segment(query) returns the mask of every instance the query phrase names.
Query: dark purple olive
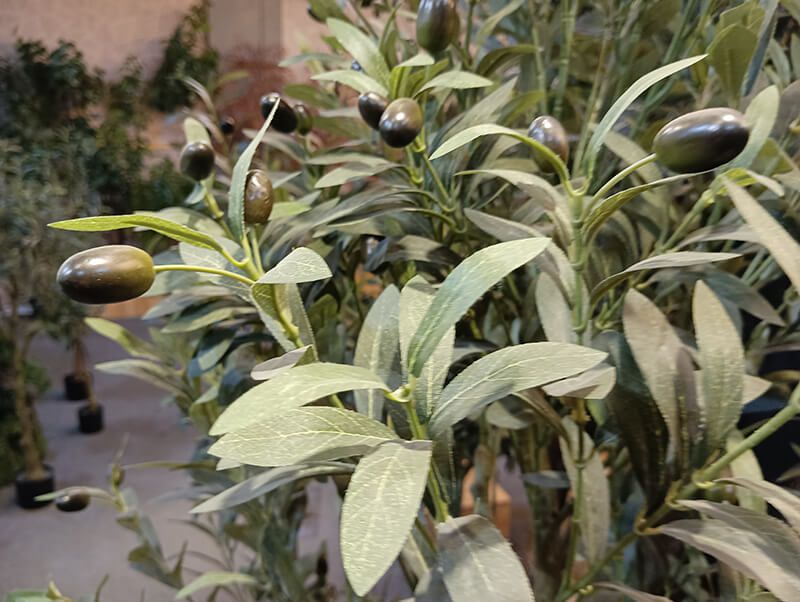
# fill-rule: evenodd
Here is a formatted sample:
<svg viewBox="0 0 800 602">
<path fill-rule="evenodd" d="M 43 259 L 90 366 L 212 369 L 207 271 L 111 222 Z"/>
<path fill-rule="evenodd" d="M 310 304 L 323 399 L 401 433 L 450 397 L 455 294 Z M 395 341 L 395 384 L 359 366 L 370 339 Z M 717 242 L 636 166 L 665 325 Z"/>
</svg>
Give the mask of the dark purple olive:
<svg viewBox="0 0 800 602">
<path fill-rule="evenodd" d="M 298 123 L 297 116 L 293 108 L 276 93 L 273 93 L 262 96 L 260 103 L 260 107 L 263 118 L 267 119 L 271 113 L 276 103 L 278 103 L 278 107 L 270 127 L 284 134 L 292 133 L 297 127 Z"/>
<path fill-rule="evenodd" d="M 653 150 L 659 162 L 672 171 L 679 173 L 695 173 L 714 169 L 730 161 L 740 154 L 748 142 L 750 131 L 744 115 L 735 110 L 727 108 L 710 108 L 689 113 L 670 121 L 656 134 L 653 144 Z"/>
<path fill-rule="evenodd" d="M 567 134 L 561 123 L 554 117 L 545 115 L 537 117 L 530 123 L 528 131 L 528 136 L 546 147 L 559 157 L 566 164 L 569 154 L 569 146 Z M 534 152 L 534 156 L 537 163 L 542 170 L 549 172 L 553 172 L 553 167 L 547 159 L 543 157 L 541 153 Z"/>
<path fill-rule="evenodd" d="M 423 123 L 423 115 L 419 104 L 411 98 L 400 98 L 390 103 L 381 117 L 379 125 L 380 134 L 386 144 L 395 148 L 402 148 L 413 142 L 422 129 Z"/>
<path fill-rule="evenodd" d="M 359 112 L 363 120 L 373 129 L 378 130 L 381 117 L 388 106 L 388 102 L 385 98 L 374 92 L 367 92 L 359 96 L 358 105 Z"/>
<path fill-rule="evenodd" d="M 235 131 L 236 123 L 233 117 L 228 116 L 222 119 L 219 126 L 222 133 L 226 136 L 232 135 Z"/>
<path fill-rule="evenodd" d="M 313 129 L 313 116 L 309 109 L 304 104 L 299 103 L 294 106 L 294 110 L 297 118 L 297 132 L 301 135 L 305 136 Z"/>
<path fill-rule="evenodd" d="M 213 148 L 207 142 L 196 141 L 189 143 L 183 147 L 180 156 L 180 170 L 183 174 L 192 179 L 200 182 L 210 176 L 214 168 L 215 156 Z"/>
<path fill-rule="evenodd" d="M 451 44 L 455 42 L 459 34 L 460 22 L 457 7 L 457 0 L 420 0 L 416 24 L 416 37 L 418 45 L 433 54 L 443 51 Z"/>
<path fill-rule="evenodd" d="M 351 64 L 351 70 L 361 72 L 363 71 L 363 69 L 359 62 L 357 60 L 353 60 Z"/>
<path fill-rule="evenodd" d="M 251 170 L 247 175 L 244 202 L 244 214 L 245 222 L 249 224 L 263 224 L 268 222 L 273 206 L 273 187 L 270 179 L 264 171 L 260 170 Z"/>
<path fill-rule="evenodd" d="M 307 8 L 307 12 L 310 17 L 314 20 L 318 22 L 322 23 L 325 21 L 317 15 L 314 11 L 311 5 L 310 4 Z"/>
<path fill-rule="evenodd" d="M 56 498 L 55 503 L 57 509 L 63 512 L 75 512 L 83 510 L 90 504 L 90 493 L 84 488 L 76 487 L 68 490 L 62 495 Z"/>
<path fill-rule="evenodd" d="M 107 245 L 86 250 L 72 255 L 60 267 L 57 274 L 57 280 L 64 293 L 75 301 L 90 304 L 104 304 L 126 301 L 140 296 L 150 288 L 155 278 L 155 273 L 152 258 L 143 250 L 127 245 Z"/>
</svg>

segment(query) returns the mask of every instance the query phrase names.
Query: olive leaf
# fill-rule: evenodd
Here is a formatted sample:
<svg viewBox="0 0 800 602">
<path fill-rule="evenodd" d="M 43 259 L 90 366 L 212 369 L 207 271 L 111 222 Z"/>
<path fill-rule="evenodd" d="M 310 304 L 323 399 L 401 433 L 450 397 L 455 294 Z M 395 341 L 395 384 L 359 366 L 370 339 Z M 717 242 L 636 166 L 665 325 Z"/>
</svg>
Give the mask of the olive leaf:
<svg viewBox="0 0 800 602">
<path fill-rule="evenodd" d="M 175 595 L 176 599 L 186 599 L 203 589 L 211 587 L 217 588 L 223 586 L 236 584 L 243 585 L 258 586 L 259 582 L 256 578 L 250 575 L 242 573 L 223 571 L 207 571 L 179 590 Z"/>
<path fill-rule="evenodd" d="M 473 602 L 477 600 L 490 600 L 494 602 L 534 602 L 534 597 L 527 574 L 519 558 L 497 528 L 483 516 L 469 515 L 451 519 L 439 524 L 437 541 L 439 552 L 437 571 L 441 574 L 448 592 L 453 602 Z"/>
<path fill-rule="evenodd" d="M 439 405 L 430 418 L 429 431 L 436 436 L 470 414 L 481 409 L 490 403 L 511 394 L 575 375 L 596 365 L 606 356 L 603 352 L 581 346 L 563 343 L 540 342 L 512 346 L 493 352 L 474 362 L 449 383 L 442 392 Z"/>
<path fill-rule="evenodd" d="M 273 468 L 240 482 L 233 486 L 228 488 L 191 509 L 191 513 L 198 514 L 225 510 L 261 497 L 274 490 L 287 484 L 306 479 L 335 474 L 344 474 L 353 472 L 354 468 L 351 464 L 336 462 L 278 467 Z"/>
<path fill-rule="evenodd" d="M 549 239 L 538 238 L 512 241 L 497 244 L 478 251 L 466 259 L 449 274 L 437 292 L 431 304 L 416 330 L 409 345 L 408 358 L 408 372 L 418 377 L 425 363 L 434 351 L 445 334 L 485 291 L 514 270 L 530 261 L 544 251 L 550 243 Z"/>
<path fill-rule="evenodd" d="M 706 441 L 711 449 L 715 450 L 723 446 L 728 433 L 735 427 L 741 412 L 743 392 L 744 355 L 739 335 L 725 308 L 709 287 L 702 282 L 698 282 L 695 287 L 693 302 L 693 319 L 702 369 L 702 384 L 704 411 L 706 418 Z"/>
<path fill-rule="evenodd" d="M 364 72 L 376 80 L 384 87 L 389 85 L 390 71 L 378 48 L 372 40 L 359 29 L 351 24 L 339 19 L 330 18 L 326 21 L 330 30 L 342 46 L 361 66 Z"/>
<path fill-rule="evenodd" d="M 117 343 L 128 353 L 132 356 L 160 361 L 160 357 L 157 349 L 150 343 L 138 337 L 127 329 L 115 322 L 101 318 L 92 317 L 88 317 L 83 320 L 87 326 L 99 334 Z"/>
<path fill-rule="evenodd" d="M 737 476 L 717 480 L 720 482 L 732 484 L 758 495 L 780 512 L 783 517 L 800 537 L 800 497 L 783 488 L 762 479 L 754 479 Z"/>
<path fill-rule="evenodd" d="M 396 434 L 386 426 L 361 414 L 348 410 L 330 407 L 296 407 L 281 412 L 251 417 L 247 425 L 227 433 L 209 448 L 209 454 L 249 465 L 271 467 L 291 465 L 311 461 L 332 460 L 362 454 L 382 443 L 396 438 Z"/>
<path fill-rule="evenodd" d="M 265 382 L 255 386 L 237 399 L 226 409 L 210 430 L 210 435 L 219 435 L 235 430 L 272 415 L 281 415 L 284 411 L 297 408 L 327 396 L 345 391 L 371 388 L 388 390 L 384 382 L 371 372 L 361 367 L 330 363 L 314 363 L 294 367 Z"/>
<path fill-rule="evenodd" d="M 402 549 L 417 516 L 428 476 L 432 447 L 431 441 L 388 441 L 378 446 L 360 460 L 350 481 L 341 510 L 340 536 L 342 557 L 347 578 L 357 596 L 364 596 L 387 571 Z"/>
<path fill-rule="evenodd" d="M 387 89 L 380 83 L 371 77 L 363 73 L 349 69 L 345 70 L 334 70 L 314 75 L 311 79 L 319 81 L 332 81 L 346 85 L 354 89 L 360 93 L 373 92 L 385 97 L 389 94 Z"/>
<path fill-rule="evenodd" d="M 758 36 L 748 28 L 740 24 L 732 24 L 718 31 L 707 50 L 710 64 L 715 70 L 729 99 L 735 102 L 739 97 L 742 84 L 749 64 L 758 43 Z"/>
<path fill-rule="evenodd" d="M 547 339 L 554 342 L 577 343 L 577 337 L 572 326 L 572 315 L 569 305 L 556 281 L 546 273 L 541 273 L 538 278 L 535 285 L 535 297 L 538 316 Z"/>
<path fill-rule="evenodd" d="M 495 29 L 505 18 L 514 13 L 517 9 L 521 7 L 525 0 L 515 0 L 511 2 L 506 2 L 504 6 L 489 16 L 483 23 L 475 34 L 474 43 L 477 47 L 483 47 L 485 43 L 492 34 Z"/>
<path fill-rule="evenodd" d="M 186 117 L 183 122 L 183 129 L 185 138 L 187 142 L 203 142 L 210 145 L 211 143 L 210 137 L 208 131 L 204 125 L 194 117 Z"/>
<path fill-rule="evenodd" d="M 415 94 L 419 94 L 427 90 L 437 88 L 460 89 L 468 89 L 485 87 L 493 85 L 492 80 L 486 78 L 469 72 L 454 70 L 438 75 L 423 85 Z"/>
<path fill-rule="evenodd" d="M 391 378 L 399 372 L 399 333 L 398 328 L 400 304 L 400 293 L 394 285 L 389 285 L 374 303 L 363 322 L 356 345 L 353 363 L 369 370 L 378 376 L 392 388 L 393 382 L 397 377 Z M 355 391 L 355 403 L 358 411 L 380 421 L 382 415 L 384 397 L 382 392 L 371 389 Z"/>
<path fill-rule="evenodd" d="M 306 247 L 301 247 L 294 250 L 276 265 L 259 278 L 256 284 L 294 284 L 322 280 L 332 277 L 330 269 L 325 261 L 318 253 Z"/>
<path fill-rule="evenodd" d="M 740 154 L 728 165 L 729 168 L 744 167 L 749 167 L 757 156 L 771 133 L 778 115 L 780 100 L 780 93 L 777 87 L 773 85 L 762 90 L 748 105 L 745 115 L 749 124 L 751 124 L 751 129 L 747 144 Z"/>
<path fill-rule="evenodd" d="M 592 585 L 598 589 L 610 590 L 621 594 L 628 598 L 634 602 L 672 602 L 669 598 L 662 596 L 655 595 L 639 591 L 625 585 L 611 582 L 597 582 Z"/>
</svg>

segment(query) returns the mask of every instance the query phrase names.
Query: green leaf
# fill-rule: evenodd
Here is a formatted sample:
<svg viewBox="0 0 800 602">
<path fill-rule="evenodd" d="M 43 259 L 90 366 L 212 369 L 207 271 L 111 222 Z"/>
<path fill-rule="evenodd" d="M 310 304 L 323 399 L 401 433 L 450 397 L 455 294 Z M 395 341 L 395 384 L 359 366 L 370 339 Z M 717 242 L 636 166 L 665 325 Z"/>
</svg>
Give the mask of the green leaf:
<svg viewBox="0 0 800 602">
<path fill-rule="evenodd" d="M 250 377 L 254 380 L 261 381 L 268 380 L 293 367 L 301 361 L 311 347 L 307 345 L 290 351 L 278 357 L 267 360 L 257 365 L 251 370 Z"/>
<path fill-rule="evenodd" d="M 333 460 L 365 453 L 381 443 L 397 438 L 396 434 L 385 425 L 353 411 L 330 407 L 297 407 L 248 421 L 248 425 L 226 434 L 209 448 L 209 454 L 250 465 L 270 467 L 291 465 L 309 461 Z"/>
<path fill-rule="evenodd" d="M 183 127 L 185 138 L 187 143 L 194 142 L 204 142 L 210 145 L 211 143 L 210 137 L 208 131 L 202 123 L 193 117 L 186 117 L 183 122 Z"/>
<path fill-rule="evenodd" d="M 345 391 L 374 388 L 388 390 L 386 385 L 375 375 L 364 368 L 334 363 L 314 363 L 294 367 L 265 382 L 254 387 L 241 396 L 226 409 L 210 430 L 211 435 L 220 435 L 274 415 L 281 415 L 284 411 L 297 408 L 327 396 Z"/>
<path fill-rule="evenodd" d="M 53 228 L 71 231 L 94 232 L 102 232 L 137 227 L 149 229 L 175 240 L 188 243 L 198 247 L 220 251 L 222 246 L 211 236 L 172 221 L 150 215 L 130 214 L 132 215 L 104 216 L 80 218 L 55 222 L 48 225 Z"/>
<path fill-rule="evenodd" d="M 512 2 L 508 2 L 501 8 L 489 16 L 483 23 L 476 33 L 473 41 L 476 47 L 481 48 L 485 43 L 502 20 L 508 16 L 513 14 L 517 9 L 521 7 L 525 0 L 515 0 Z"/>
<path fill-rule="evenodd" d="M 576 376 L 543 386 L 543 390 L 549 395 L 555 397 L 578 397 L 590 400 L 603 400 L 610 392 L 616 383 L 616 369 L 604 362 Z"/>
<path fill-rule="evenodd" d="M 161 331 L 165 333 L 186 333 L 196 331 L 218 323 L 222 321 L 250 315 L 255 313 L 248 307 L 231 307 L 227 306 L 219 307 L 212 305 L 202 307 L 197 311 L 186 312 L 170 322 Z"/>
<path fill-rule="evenodd" d="M 363 71 L 380 83 L 385 87 L 389 85 L 389 79 L 390 75 L 388 67 L 376 44 L 358 28 L 347 22 L 338 19 L 328 18 L 327 25 L 338 41 L 345 49 L 361 66 Z"/>
<path fill-rule="evenodd" d="M 597 582 L 593 584 L 595 588 L 603 589 L 613 591 L 622 594 L 634 602 L 672 602 L 669 598 L 662 596 L 655 595 L 639 591 L 622 584 L 607 582 Z"/>
<path fill-rule="evenodd" d="M 197 578 L 177 592 L 176 599 L 183 599 L 187 598 L 201 590 L 210 587 L 218 587 L 235 584 L 258 586 L 259 582 L 253 576 L 241 573 L 222 571 L 208 571 Z"/>
<path fill-rule="evenodd" d="M 507 135 L 518 139 L 524 136 L 515 130 L 503 126 L 492 124 L 483 124 L 470 127 L 459 131 L 440 145 L 430 157 L 431 160 L 438 159 L 460 148 L 481 137 L 489 135 Z"/>
<path fill-rule="evenodd" d="M 481 295 L 507 275 L 531 260 L 544 251 L 551 240 L 544 238 L 511 241 L 497 244 L 478 251 L 459 264 L 442 284 L 424 317 L 419 325 L 409 346 L 408 362 L 409 372 L 418 377 L 423 366 L 434 351 L 445 334 Z"/>
<path fill-rule="evenodd" d="M 395 285 L 389 285 L 374 303 L 366 317 L 359 333 L 354 355 L 353 363 L 371 371 L 391 386 L 392 375 L 397 373 L 399 352 L 399 333 L 398 329 L 400 294 Z M 355 396 L 356 410 L 380 421 L 382 414 L 384 397 L 382 392 L 373 389 L 356 391 Z"/>
<path fill-rule="evenodd" d="M 478 600 L 497 602 L 534 602 L 534 597 L 527 574 L 519 558 L 503 535 L 485 518 L 476 514 L 449 519 L 437 526 L 438 534 L 439 564 L 438 569 L 442 574 L 447 590 L 453 602 L 474 602 Z"/>
<path fill-rule="evenodd" d="M 498 71 L 502 66 L 511 61 L 529 55 L 534 55 L 539 52 L 539 48 L 532 44 L 515 44 L 511 46 L 502 46 L 494 49 L 486 53 L 482 58 L 475 69 L 477 73 L 484 75 L 489 75 Z"/>
<path fill-rule="evenodd" d="M 572 376 L 591 368 L 603 360 L 606 354 L 593 349 L 564 343 L 539 342 L 512 346 L 493 352 L 474 362 L 449 383 L 442 392 L 440 403 L 430 420 L 429 427 L 434 437 L 442 433 L 457 422 L 494 401 L 514 393 Z"/>
<path fill-rule="evenodd" d="M 156 347 L 134 335 L 134 334 L 116 322 L 100 318 L 88 317 L 83 320 L 90 328 L 99 334 L 117 343 L 129 354 L 138 357 L 160 361 L 160 356 Z"/>
<path fill-rule="evenodd" d="M 748 490 L 761 497 L 781 513 L 784 518 L 797 533 L 800 538 L 800 497 L 783 488 L 764 480 L 758 480 L 742 477 L 731 477 L 718 480 L 724 483 L 729 483 Z"/>
<path fill-rule="evenodd" d="M 104 373 L 131 377 L 136 378 L 175 395 L 182 395 L 185 393 L 178 384 L 178 378 L 172 368 L 165 365 L 160 360 L 158 363 L 142 359 L 126 359 L 99 363 L 95 365 L 96 369 Z"/>
<path fill-rule="evenodd" d="M 541 273 L 535 284 L 535 295 L 537 314 L 548 341 L 568 343 L 577 343 L 577 337 L 572 326 L 572 314 L 569 305 L 556 281 L 547 273 Z"/>
<path fill-rule="evenodd" d="M 433 65 L 435 61 L 432 56 L 423 50 L 410 58 L 398 64 L 394 69 L 400 68 L 415 67 L 428 66 Z"/>
<path fill-rule="evenodd" d="M 352 88 L 362 94 L 368 92 L 374 92 L 385 97 L 389 94 L 387 89 L 380 83 L 371 77 L 361 72 L 355 71 L 351 69 L 345 70 L 336 70 L 322 73 L 312 76 L 312 80 L 323 81 L 332 81 L 340 83 Z"/>
<path fill-rule="evenodd" d="M 420 88 L 416 94 L 419 94 L 426 90 L 437 88 L 460 89 L 468 89 L 485 87 L 493 85 L 494 81 L 469 72 L 455 70 L 440 74 L 429 81 Z"/>
<path fill-rule="evenodd" d="M 323 280 L 333 276 L 325 260 L 317 253 L 308 247 L 298 247 L 260 278 L 254 286 L 261 284 L 293 284 Z"/>
<path fill-rule="evenodd" d="M 607 291 L 623 281 L 636 271 L 671 268 L 681 268 L 738 258 L 740 254 L 732 253 L 700 252 L 679 251 L 655 256 L 643 260 L 629 267 L 624 270 L 605 279 L 596 285 L 591 294 L 592 300 L 596 302 Z"/>
<path fill-rule="evenodd" d="M 590 166 L 588 173 L 593 173 L 593 165 L 597 155 L 601 149 L 607 134 L 628 108 L 639 96 L 656 83 L 704 59 L 706 55 L 700 55 L 678 61 L 659 68 L 641 77 L 632 84 L 613 104 L 596 127 L 588 143 L 584 161 Z"/>
<path fill-rule="evenodd" d="M 353 162 L 339 167 L 330 171 L 318 179 L 314 186 L 317 189 L 322 189 L 330 187 L 339 186 L 350 181 L 370 177 L 399 166 L 399 165 L 390 162 L 365 164 L 357 162 Z"/>
<path fill-rule="evenodd" d="M 755 482 L 763 481 L 764 476 L 755 453 L 752 449 L 749 449 L 729 463 L 728 471 L 732 477 L 749 479 Z M 762 514 L 767 514 L 767 504 L 761 496 L 746 488 L 738 488 L 735 493 L 741 507 L 756 511 Z M 726 441 L 725 452 L 729 453 L 742 443 L 744 437 L 739 430 L 733 430 L 729 435 Z"/>
<path fill-rule="evenodd" d="M 353 466 L 345 463 L 327 463 L 316 465 L 284 466 L 271 469 L 249 478 L 233 486 L 210 498 L 191 509 L 191 513 L 196 514 L 221 511 L 240 505 L 261 497 L 278 488 L 297 481 L 329 475 L 353 472 Z"/>
<path fill-rule="evenodd" d="M 611 512 L 609 486 L 604 467 L 599 455 L 595 450 L 591 437 L 580 429 L 570 418 L 564 417 L 563 424 L 569 436 L 569 441 L 559 439 L 560 448 L 566 471 L 574 492 L 577 487 L 578 471 L 575 462 L 583 462 L 582 474 L 581 519 L 580 535 L 586 557 L 591 564 L 598 562 L 605 554 L 611 522 Z M 584 454 L 582 458 L 573 457 L 581 448 Z M 583 438 L 582 448 L 579 443 L 579 437 Z"/>
<path fill-rule="evenodd" d="M 417 516 L 424 492 L 430 464 L 432 445 L 430 441 L 390 441 L 383 443 L 361 459 L 349 483 L 341 511 L 341 551 L 346 575 L 355 593 L 360 596 L 366 595 L 390 567 L 402 549 Z"/>
<path fill-rule="evenodd" d="M 800 245 L 749 193 L 727 179 L 723 179 L 732 201 L 743 218 L 756 232 L 762 245 L 768 249 L 777 263 L 784 271 L 796 289 L 800 289 Z"/>
<path fill-rule="evenodd" d="M 658 528 L 663 534 L 668 535 L 711 555 L 759 583 L 785 602 L 793 602 L 800 588 L 800 540 L 787 526 L 776 519 L 748 510 L 727 504 L 715 504 L 711 502 L 691 501 L 680 501 L 686 506 L 704 513 L 713 513 L 714 518 L 705 520 L 689 519 L 674 521 Z"/>
<path fill-rule="evenodd" d="M 270 216 L 270 220 L 275 220 L 298 215 L 307 211 L 311 208 L 302 203 L 293 201 L 278 202 L 273 206 L 273 210 Z"/>
<path fill-rule="evenodd" d="M 723 305 L 704 282 L 698 282 L 695 287 L 693 302 L 693 319 L 699 351 L 699 360 L 703 370 L 702 375 L 706 439 L 710 450 L 717 450 L 723 446 L 729 432 L 735 427 L 741 412 L 743 392 L 743 375 L 745 371 L 744 354 L 739 334 Z"/>
<path fill-rule="evenodd" d="M 451 327 L 442 338 L 435 350 L 424 364 L 415 386 L 414 397 L 423 416 L 428 416 L 436 408 L 452 360 L 455 335 L 455 328 Z M 435 289 L 420 276 L 415 276 L 406 284 L 401 293 L 399 317 L 399 338 L 404 377 L 408 378 L 408 350 L 415 331 L 428 310 L 435 295 Z"/>
<path fill-rule="evenodd" d="M 625 335 L 639 369 L 662 416 L 670 432 L 670 440 L 674 450 L 681 450 L 678 399 L 675 386 L 675 382 L 678 377 L 678 357 L 683 345 L 669 322 L 657 305 L 637 290 L 629 290 L 625 297 L 623 315 L 623 323 Z"/>
<path fill-rule="evenodd" d="M 762 90 L 749 104 L 745 114 L 747 122 L 751 125 L 751 129 L 747 144 L 743 150 L 728 166 L 729 168 L 744 167 L 750 167 L 753 162 L 770 136 L 778 116 L 780 101 L 780 93 L 777 87 L 773 85 Z"/>
<path fill-rule="evenodd" d="M 729 99 L 735 102 L 739 98 L 740 90 L 750 62 L 758 42 L 758 35 L 742 25 L 734 24 L 719 31 L 707 49 L 709 62 L 716 72 Z"/>
</svg>

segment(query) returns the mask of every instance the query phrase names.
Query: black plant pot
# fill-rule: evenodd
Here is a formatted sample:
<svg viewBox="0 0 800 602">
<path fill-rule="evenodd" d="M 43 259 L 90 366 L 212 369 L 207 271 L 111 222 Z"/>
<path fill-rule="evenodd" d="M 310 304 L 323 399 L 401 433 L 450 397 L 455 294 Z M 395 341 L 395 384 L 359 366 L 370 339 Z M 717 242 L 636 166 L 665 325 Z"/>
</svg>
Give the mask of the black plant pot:
<svg viewBox="0 0 800 602">
<path fill-rule="evenodd" d="M 79 431 L 84 434 L 91 434 L 99 432 L 103 429 L 103 410 L 102 406 L 83 405 L 78 411 Z"/>
<path fill-rule="evenodd" d="M 51 501 L 36 501 L 35 497 L 55 491 L 54 473 L 50 466 L 45 465 L 46 476 L 38 479 L 29 479 L 25 476 L 24 472 L 17 475 L 15 481 L 16 499 L 17 503 L 21 508 L 28 509 L 34 509 L 48 505 Z"/>
<path fill-rule="evenodd" d="M 74 401 L 78 401 L 87 400 L 89 393 L 89 386 L 86 380 L 73 373 L 74 374 L 68 374 L 64 377 L 65 397 L 67 400 Z"/>
</svg>

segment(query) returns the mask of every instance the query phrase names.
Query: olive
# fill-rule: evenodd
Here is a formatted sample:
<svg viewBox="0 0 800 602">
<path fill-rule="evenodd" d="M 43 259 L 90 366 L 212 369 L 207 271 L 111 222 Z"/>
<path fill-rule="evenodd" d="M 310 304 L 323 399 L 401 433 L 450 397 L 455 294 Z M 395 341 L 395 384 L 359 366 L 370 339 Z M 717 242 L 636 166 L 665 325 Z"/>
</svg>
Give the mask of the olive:
<svg viewBox="0 0 800 602">
<path fill-rule="evenodd" d="M 268 222 L 273 206 L 273 189 L 271 181 L 266 173 L 261 170 L 252 170 L 247 174 L 244 201 L 244 214 L 245 222 L 249 224 L 263 224 Z"/>
<path fill-rule="evenodd" d="M 353 60 L 351 64 L 351 70 L 359 72 L 362 72 L 363 70 L 362 66 L 360 64 L 357 60 Z"/>
<path fill-rule="evenodd" d="M 309 109 L 303 103 L 299 103 L 294 106 L 294 110 L 297 118 L 297 129 L 298 133 L 305 136 L 312 130 L 313 124 L 313 116 Z"/>
<path fill-rule="evenodd" d="M 418 45 L 431 53 L 436 53 L 444 50 L 458 38 L 460 27 L 460 23 L 457 8 L 457 0 L 421 0 L 418 9 L 416 27 L 416 37 Z"/>
<path fill-rule="evenodd" d="M 83 488 L 71 488 L 64 494 L 56 498 L 55 503 L 57 509 L 63 512 L 76 512 L 85 509 L 90 504 L 90 496 L 88 491 Z"/>
<path fill-rule="evenodd" d="M 367 92 L 359 96 L 358 103 L 359 112 L 363 120 L 373 129 L 378 130 L 381 118 L 388 105 L 388 101 L 383 97 L 374 92 Z"/>
<path fill-rule="evenodd" d="M 73 300 L 84 303 L 93 304 L 115 303 L 132 299 L 141 295 L 149 289 L 154 281 L 155 273 L 152 258 L 143 250 L 127 245 L 107 245 L 86 250 L 75 254 L 68 258 L 60 267 L 57 274 L 57 280 L 64 293 Z"/>
<path fill-rule="evenodd" d="M 321 23 L 323 22 L 323 19 L 318 16 L 314 11 L 311 5 L 308 5 L 307 10 L 308 15 L 314 20 Z"/>
<path fill-rule="evenodd" d="M 297 116 L 293 108 L 276 93 L 273 93 L 262 96 L 260 103 L 260 107 L 263 118 L 267 120 L 277 102 L 279 105 L 272 122 L 271 127 L 280 132 L 287 134 L 292 133 L 297 127 L 298 123 Z"/>
<path fill-rule="evenodd" d="M 234 133 L 236 124 L 235 119 L 229 116 L 222 119 L 219 126 L 221 131 L 224 135 L 228 136 Z"/>
<path fill-rule="evenodd" d="M 714 169 L 732 160 L 743 150 L 749 140 L 749 129 L 744 115 L 735 110 L 727 108 L 710 108 L 683 115 L 669 122 L 656 134 L 653 144 L 653 150 L 659 162 L 672 171 L 679 173 L 695 173 Z"/>
<path fill-rule="evenodd" d="M 569 154 L 569 147 L 567 135 L 565 130 L 561 123 L 554 117 L 545 115 L 537 117 L 530 123 L 528 131 L 528 136 L 532 139 L 542 144 L 558 156 L 566 164 Z M 537 163 L 543 171 L 553 172 L 553 165 L 547 159 L 543 157 L 541 152 L 535 152 L 534 155 Z"/>
<path fill-rule="evenodd" d="M 419 104 L 411 98 L 399 98 L 390 103 L 382 115 L 379 124 L 379 130 L 382 138 L 391 147 L 400 148 L 412 143 L 422 129 L 423 117 Z"/>
<path fill-rule="evenodd" d="M 192 179 L 200 182 L 210 176 L 213 170 L 215 159 L 214 149 L 207 143 L 200 141 L 187 143 L 183 148 L 180 155 L 180 170 L 183 174 Z"/>
</svg>

